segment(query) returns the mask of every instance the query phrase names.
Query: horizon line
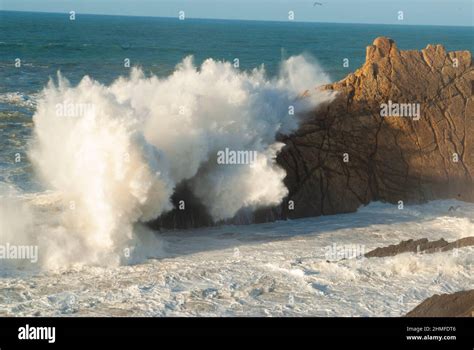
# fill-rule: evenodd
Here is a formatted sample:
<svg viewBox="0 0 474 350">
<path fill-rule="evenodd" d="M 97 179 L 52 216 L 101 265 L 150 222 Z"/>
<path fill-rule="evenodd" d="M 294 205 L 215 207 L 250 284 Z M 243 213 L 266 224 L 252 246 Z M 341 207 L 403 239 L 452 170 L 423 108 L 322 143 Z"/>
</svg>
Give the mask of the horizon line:
<svg viewBox="0 0 474 350">
<path fill-rule="evenodd" d="M 178 16 L 174 17 L 163 16 L 143 15 L 113 14 L 79 12 L 75 12 L 76 15 L 102 16 L 117 17 L 151 18 L 164 19 L 175 19 L 179 21 L 185 21 L 186 19 L 195 20 L 236 21 L 263 22 L 268 22 L 285 23 L 292 22 L 312 24 L 337 24 L 360 25 L 381 25 L 404 26 L 448 27 L 457 28 L 470 28 L 474 27 L 474 23 L 471 25 L 458 25 L 436 24 L 408 24 L 386 23 L 372 23 L 350 22 L 337 22 L 315 21 L 281 20 L 247 19 L 214 18 L 204 17 L 186 17 L 185 20 L 180 20 Z M 18 10 L 8 10 L 0 9 L 0 12 L 30 13 L 51 14 L 69 14 L 69 12 L 32 11 Z"/>
</svg>

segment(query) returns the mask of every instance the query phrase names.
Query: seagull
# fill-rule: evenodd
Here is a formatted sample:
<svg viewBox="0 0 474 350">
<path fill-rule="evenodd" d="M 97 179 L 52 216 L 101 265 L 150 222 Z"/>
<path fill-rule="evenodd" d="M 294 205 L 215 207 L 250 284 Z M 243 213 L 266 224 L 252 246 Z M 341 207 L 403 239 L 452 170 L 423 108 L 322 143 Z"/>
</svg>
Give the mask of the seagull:
<svg viewBox="0 0 474 350">
<path fill-rule="evenodd" d="M 318 6 L 316 5 L 322 6 L 323 4 L 319 2 L 314 2 L 313 6 Z"/>
</svg>

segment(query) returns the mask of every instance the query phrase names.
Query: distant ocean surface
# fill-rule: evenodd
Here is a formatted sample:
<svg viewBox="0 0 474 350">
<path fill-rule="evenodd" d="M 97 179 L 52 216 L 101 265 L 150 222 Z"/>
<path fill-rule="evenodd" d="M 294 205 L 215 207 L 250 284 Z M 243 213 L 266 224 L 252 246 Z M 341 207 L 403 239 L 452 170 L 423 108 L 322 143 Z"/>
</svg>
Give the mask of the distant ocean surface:
<svg viewBox="0 0 474 350">
<path fill-rule="evenodd" d="M 428 44 L 443 44 L 447 50 L 474 50 L 473 27 L 457 27 L 343 24 L 187 19 L 183 21 L 167 18 L 85 15 L 77 14 L 75 21 L 69 21 L 69 14 L 26 13 L 0 11 L 0 183 L 7 183 L 26 191 L 35 190 L 31 167 L 26 155 L 27 144 L 32 132 L 32 118 L 35 108 L 35 96 L 59 70 L 73 84 L 77 84 L 85 74 L 102 83 L 109 84 L 119 76 L 128 76 L 129 68 L 124 68 L 124 59 L 130 59 L 131 66 L 140 66 L 145 73 L 163 77 L 172 73 L 176 65 L 189 55 L 193 55 L 197 65 L 207 58 L 229 61 L 239 58 L 241 70 L 250 70 L 264 65 L 267 75 L 272 76 L 278 72 L 279 63 L 289 56 L 307 53 L 315 58 L 333 81 L 339 80 L 362 65 L 365 58 L 365 49 L 377 36 L 387 36 L 395 40 L 400 49 L 422 49 Z M 21 58 L 22 68 L 14 68 L 15 58 Z M 343 67 L 343 58 L 348 58 L 350 63 L 348 68 Z M 24 158 L 20 163 L 14 163 L 17 154 Z"/>
</svg>

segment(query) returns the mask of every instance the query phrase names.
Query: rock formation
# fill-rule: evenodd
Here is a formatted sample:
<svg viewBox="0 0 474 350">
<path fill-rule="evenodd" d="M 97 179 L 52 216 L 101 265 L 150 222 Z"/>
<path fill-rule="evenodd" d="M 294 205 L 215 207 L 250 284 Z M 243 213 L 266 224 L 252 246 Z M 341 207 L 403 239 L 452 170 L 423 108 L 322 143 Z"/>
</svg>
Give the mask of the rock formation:
<svg viewBox="0 0 474 350">
<path fill-rule="evenodd" d="M 470 201 L 474 200 L 474 102 L 473 91 L 474 71 L 469 51 L 446 52 L 441 45 L 429 45 L 422 51 L 399 51 L 392 40 L 380 36 L 367 48 L 365 65 L 341 81 L 324 87 L 338 92 L 337 98 L 330 104 L 319 109 L 295 134 L 282 139 L 287 145 L 277 160 L 287 171 L 286 184 L 290 191 L 289 200 L 294 200 L 295 208 L 292 212 L 283 204 L 284 215 L 292 218 L 354 211 L 361 205 L 377 200 L 392 202 L 420 202 L 433 199 L 454 198 Z M 407 117 L 381 117 L 382 104 L 418 104 L 420 110 L 419 119 Z"/>
<path fill-rule="evenodd" d="M 239 215 L 231 222 L 242 223 L 268 221 L 281 218 L 294 218 L 356 211 L 358 207 L 375 200 L 397 203 L 421 202 L 432 199 L 455 198 L 467 201 L 474 201 L 473 177 L 474 173 L 474 71 L 470 51 L 446 52 L 442 45 L 429 45 L 421 51 L 400 51 L 392 40 L 380 36 L 367 48 L 365 65 L 341 81 L 322 87 L 337 92 L 335 100 L 323 106 L 306 118 L 297 132 L 280 138 L 286 145 L 276 160 L 287 172 L 285 183 L 289 190 L 289 197 L 277 208 L 263 208 L 250 215 Z M 192 213 L 183 214 L 175 210 L 167 214 L 155 223 L 157 227 L 192 227 L 210 224 L 209 216 L 203 215 L 203 208 L 199 207 Z M 192 195 L 182 190 L 181 196 L 188 197 Z M 290 209 L 289 202 L 295 207 Z"/>
<path fill-rule="evenodd" d="M 462 291 L 450 294 L 435 295 L 425 300 L 405 316 L 410 317 L 474 317 L 474 290 L 470 290 L 468 291 Z"/>
<path fill-rule="evenodd" d="M 439 252 L 444 252 L 469 246 L 474 246 L 474 236 L 469 237 L 465 237 L 450 243 L 442 238 L 436 241 L 430 241 L 426 238 L 415 240 L 410 239 L 410 240 L 403 241 L 398 244 L 385 247 L 379 247 L 365 254 L 365 257 L 382 257 L 393 256 L 407 252 L 429 254 Z"/>
</svg>

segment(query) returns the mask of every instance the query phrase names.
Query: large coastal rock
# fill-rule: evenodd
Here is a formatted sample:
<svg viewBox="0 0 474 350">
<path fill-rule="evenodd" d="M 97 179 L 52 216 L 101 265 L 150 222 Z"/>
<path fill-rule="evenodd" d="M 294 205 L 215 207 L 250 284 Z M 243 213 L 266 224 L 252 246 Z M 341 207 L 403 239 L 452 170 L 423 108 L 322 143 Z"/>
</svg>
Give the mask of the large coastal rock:
<svg viewBox="0 0 474 350">
<path fill-rule="evenodd" d="M 447 294 L 435 295 L 425 300 L 405 316 L 410 317 L 474 317 L 474 290 L 470 290 L 466 291 L 462 291 L 451 294 Z"/>
<path fill-rule="evenodd" d="M 239 214 L 232 223 L 246 223 L 268 221 L 283 218 L 293 218 L 350 212 L 374 200 L 406 204 L 434 199 L 453 198 L 468 201 L 474 201 L 473 177 L 474 173 L 474 71 L 470 51 L 446 52 L 442 45 L 429 45 L 421 51 L 400 51 L 392 40 L 380 36 L 367 48 L 365 65 L 341 81 L 322 87 L 337 93 L 336 98 L 304 118 L 304 122 L 296 133 L 280 138 L 286 145 L 276 160 L 288 172 L 285 182 L 290 194 L 277 208 L 262 208 L 253 213 Z M 187 205 L 187 212 L 173 211 L 153 222 L 154 227 L 186 228 L 213 224 L 211 218 L 183 184 L 174 195 L 173 202 L 186 198 L 197 205 Z M 384 116 L 383 111 L 395 106 L 405 106 L 405 116 Z"/>
<path fill-rule="evenodd" d="M 421 51 L 400 51 L 392 40 L 380 36 L 367 48 L 365 65 L 342 81 L 323 87 L 338 92 L 336 99 L 328 105 L 321 107 L 295 134 L 283 139 L 287 146 L 277 160 L 287 171 L 286 184 L 290 191 L 289 199 L 294 201 L 295 210 L 289 210 L 285 202 L 282 206 L 282 215 L 291 218 L 355 211 L 360 205 L 376 200 L 398 203 L 420 202 L 432 199 L 453 198 L 469 201 L 474 200 L 474 102 L 473 91 L 474 71 L 469 51 L 446 52 L 442 45 L 429 45 Z M 381 116 L 385 105 L 403 104 L 419 106 L 419 115 L 413 117 Z"/>
</svg>

